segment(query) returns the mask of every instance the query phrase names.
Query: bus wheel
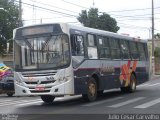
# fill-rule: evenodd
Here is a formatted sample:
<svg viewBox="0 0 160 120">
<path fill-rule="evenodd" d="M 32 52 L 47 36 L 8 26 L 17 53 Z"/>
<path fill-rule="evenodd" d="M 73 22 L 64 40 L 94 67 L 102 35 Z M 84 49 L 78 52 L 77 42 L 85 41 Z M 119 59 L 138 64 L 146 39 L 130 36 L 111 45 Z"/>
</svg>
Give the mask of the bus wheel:
<svg viewBox="0 0 160 120">
<path fill-rule="evenodd" d="M 134 74 L 132 74 L 130 80 L 130 84 L 128 88 L 128 92 L 130 92 L 131 93 L 136 91 L 136 78 Z"/>
<path fill-rule="evenodd" d="M 130 78 L 130 83 L 128 87 L 121 87 L 121 91 L 125 93 L 130 93 L 135 92 L 136 88 L 136 78 L 133 73 Z"/>
<path fill-rule="evenodd" d="M 104 90 L 99 90 L 97 93 L 99 97 L 102 96 L 103 96 Z"/>
<path fill-rule="evenodd" d="M 8 97 L 12 97 L 14 93 L 10 92 L 7 93 Z"/>
<path fill-rule="evenodd" d="M 127 88 L 129 87 L 121 87 L 120 90 L 121 88 L 121 92 L 126 93 L 127 92 Z"/>
<path fill-rule="evenodd" d="M 90 78 L 90 80 L 88 82 L 87 90 L 87 94 L 84 94 L 82 95 L 85 100 L 91 102 L 96 100 L 97 96 L 97 84 L 95 79 L 94 78 Z"/>
<path fill-rule="evenodd" d="M 41 98 L 45 103 L 52 103 L 55 98 L 54 96 L 48 95 L 42 95 Z"/>
</svg>

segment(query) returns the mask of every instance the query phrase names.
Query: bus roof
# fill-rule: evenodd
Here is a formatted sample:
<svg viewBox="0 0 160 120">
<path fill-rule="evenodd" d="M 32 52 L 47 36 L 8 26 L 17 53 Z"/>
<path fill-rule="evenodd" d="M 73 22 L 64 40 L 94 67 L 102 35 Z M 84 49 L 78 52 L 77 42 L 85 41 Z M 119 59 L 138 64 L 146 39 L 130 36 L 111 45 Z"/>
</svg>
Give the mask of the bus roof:
<svg viewBox="0 0 160 120">
<path fill-rule="evenodd" d="M 147 40 L 139 39 L 141 38 L 132 37 L 120 34 L 107 31 L 97 29 L 93 28 L 86 27 L 82 26 L 79 26 L 67 23 L 47 23 L 43 24 L 39 24 L 26 26 L 17 28 L 15 30 L 22 28 L 32 27 L 37 26 L 50 25 L 54 24 L 52 25 L 57 24 L 59 24 L 63 26 L 66 26 L 70 29 L 74 29 L 78 31 L 82 31 L 94 34 L 103 35 L 111 37 L 114 37 L 120 39 L 125 39 L 133 41 L 143 42 L 147 42 Z"/>
<path fill-rule="evenodd" d="M 147 42 L 147 40 L 139 39 L 141 38 L 132 37 L 120 34 L 107 31 L 96 29 L 82 26 L 78 26 L 70 24 L 68 24 L 69 28 L 76 29 L 78 32 L 78 30 L 82 31 L 86 31 L 93 34 L 94 33 L 101 35 L 105 35 L 110 37 L 114 37 L 120 39 L 124 39 L 136 41 L 141 42 Z"/>
</svg>

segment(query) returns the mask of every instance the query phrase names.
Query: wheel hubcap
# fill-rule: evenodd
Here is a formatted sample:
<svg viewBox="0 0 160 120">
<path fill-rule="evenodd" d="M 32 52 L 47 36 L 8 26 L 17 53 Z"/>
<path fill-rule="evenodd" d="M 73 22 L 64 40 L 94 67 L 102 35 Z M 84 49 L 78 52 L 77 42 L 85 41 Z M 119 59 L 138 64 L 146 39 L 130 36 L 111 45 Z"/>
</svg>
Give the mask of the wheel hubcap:
<svg viewBox="0 0 160 120">
<path fill-rule="evenodd" d="M 134 79 L 133 78 L 132 85 L 132 90 L 135 90 L 136 84 Z"/>
<path fill-rule="evenodd" d="M 94 96 L 96 92 L 96 88 L 95 84 L 91 83 L 89 85 L 89 92 L 91 96 Z"/>
</svg>

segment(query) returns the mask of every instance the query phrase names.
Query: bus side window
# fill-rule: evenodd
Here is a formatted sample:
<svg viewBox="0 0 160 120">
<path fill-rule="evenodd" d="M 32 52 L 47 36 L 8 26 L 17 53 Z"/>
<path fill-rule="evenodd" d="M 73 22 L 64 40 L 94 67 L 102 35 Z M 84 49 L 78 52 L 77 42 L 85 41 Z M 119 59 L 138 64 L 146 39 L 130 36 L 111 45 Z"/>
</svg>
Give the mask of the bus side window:
<svg viewBox="0 0 160 120">
<path fill-rule="evenodd" d="M 110 38 L 109 40 L 111 51 L 112 60 L 113 59 L 121 59 L 121 53 L 118 40 L 117 40 L 114 38 Z"/>
<path fill-rule="evenodd" d="M 141 61 L 146 60 L 145 52 L 144 48 L 144 44 L 142 43 L 138 43 L 138 47 L 140 58 Z"/>
<path fill-rule="evenodd" d="M 134 59 L 139 59 L 139 55 L 136 42 L 132 41 L 130 41 L 129 44 L 131 54 L 131 58 Z"/>
<path fill-rule="evenodd" d="M 97 48 L 95 38 L 95 36 L 91 34 L 88 34 L 87 38 L 88 42 L 88 57 L 91 59 L 97 59 L 98 57 Z"/>
<path fill-rule="evenodd" d="M 121 40 L 121 48 L 123 56 L 123 59 L 130 59 L 130 56 L 128 42 L 125 40 Z"/>
<path fill-rule="evenodd" d="M 149 54 L 148 56 L 149 52 L 148 54 L 148 48 L 146 47 L 148 47 L 146 43 L 144 44 L 145 52 L 146 60 L 150 59 L 148 58 Z"/>
<path fill-rule="evenodd" d="M 98 36 L 99 50 L 99 57 L 102 58 L 111 58 L 109 45 L 109 41 L 107 37 L 104 37 Z"/>
<path fill-rule="evenodd" d="M 71 45 L 72 55 L 75 56 L 84 56 L 84 41 L 82 36 L 78 35 L 71 35 Z"/>
</svg>

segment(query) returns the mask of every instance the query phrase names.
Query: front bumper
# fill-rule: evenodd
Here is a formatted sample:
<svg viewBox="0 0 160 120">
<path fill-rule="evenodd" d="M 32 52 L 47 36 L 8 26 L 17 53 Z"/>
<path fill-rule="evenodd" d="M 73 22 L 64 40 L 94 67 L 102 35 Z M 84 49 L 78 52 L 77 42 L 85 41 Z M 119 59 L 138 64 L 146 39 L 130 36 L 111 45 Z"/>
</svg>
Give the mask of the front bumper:
<svg viewBox="0 0 160 120">
<path fill-rule="evenodd" d="M 23 86 L 20 85 L 15 83 L 15 95 L 18 96 L 29 96 L 34 95 L 34 96 L 38 95 L 36 96 L 42 95 L 46 95 L 61 96 L 66 95 L 73 94 L 72 90 L 68 88 L 71 86 L 71 81 L 68 81 L 57 85 L 55 85 L 48 89 L 47 87 L 43 87 L 45 88 L 42 90 L 36 90 L 35 88 L 31 89 L 27 87 Z M 44 86 L 46 85 L 41 84 Z"/>
</svg>

